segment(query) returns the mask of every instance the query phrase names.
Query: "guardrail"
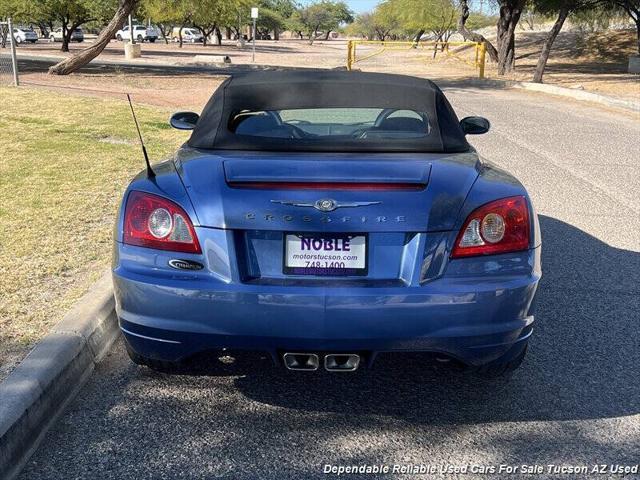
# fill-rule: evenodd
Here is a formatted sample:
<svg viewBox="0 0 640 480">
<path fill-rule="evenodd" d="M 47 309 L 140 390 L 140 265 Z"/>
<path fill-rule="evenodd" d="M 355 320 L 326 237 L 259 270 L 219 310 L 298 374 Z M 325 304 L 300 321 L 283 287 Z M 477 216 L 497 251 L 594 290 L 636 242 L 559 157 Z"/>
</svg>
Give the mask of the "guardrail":
<svg viewBox="0 0 640 480">
<path fill-rule="evenodd" d="M 422 50 L 426 53 L 427 49 L 434 52 L 440 51 L 446 55 L 457 59 L 477 69 L 479 78 L 485 78 L 486 50 L 486 44 L 483 42 L 446 42 L 438 41 L 434 42 L 398 41 L 351 40 L 349 40 L 347 47 L 347 57 L 346 68 L 350 71 L 356 63 L 362 62 L 370 58 L 381 55 L 387 52 Z M 361 57 L 357 57 L 357 45 L 365 45 L 379 46 L 380 48 L 372 52 L 368 52 Z M 474 50 L 474 56 L 473 60 L 465 59 L 458 54 L 465 47 L 472 47 Z M 464 47 L 455 51 L 450 47 Z"/>
</svg>

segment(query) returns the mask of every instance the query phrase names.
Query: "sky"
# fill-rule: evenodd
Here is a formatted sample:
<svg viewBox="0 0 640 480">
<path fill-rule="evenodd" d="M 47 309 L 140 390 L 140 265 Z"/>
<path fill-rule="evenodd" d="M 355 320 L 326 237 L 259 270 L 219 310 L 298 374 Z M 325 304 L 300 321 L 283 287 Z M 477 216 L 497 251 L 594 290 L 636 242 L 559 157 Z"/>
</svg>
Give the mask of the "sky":
<svg viewBox="0 0 640 480">
<path fill-rule="evenodd" d="M 361 13 L 371 11 L 375 8 L 376 5 L 383 0 L 344 0 L 355 13 Z M 488 13 L 491 8 L 491 0 L 473 0 L 468 3 L 470 3 L 472 9 L 477 8 L 482 5 L 484 11 Z M 312 3 L 313 0 L 304 0 L 300 3 Z"/>
<path fill-rule="evenodd" d="M 346 2 L 349 6 L 354 12 L 359 13 L 365 12 L 373 10 L 375 6 L 379 3 L 379 0 L 346 0 Z"/>
</svg>

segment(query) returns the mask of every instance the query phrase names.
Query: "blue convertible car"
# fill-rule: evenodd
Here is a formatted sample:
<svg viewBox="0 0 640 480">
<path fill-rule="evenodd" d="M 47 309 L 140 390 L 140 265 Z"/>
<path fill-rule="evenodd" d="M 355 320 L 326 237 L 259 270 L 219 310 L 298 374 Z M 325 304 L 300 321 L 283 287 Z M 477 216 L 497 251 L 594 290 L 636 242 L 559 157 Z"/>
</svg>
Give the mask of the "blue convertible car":
<svg viewBox="0 0 640 480">
<path fill-rule="evenodd" d="M 488 375 L 507 373 L 521 364 L 533 326 L 534 297 L 540 277 L 540 232 L 536 214 L 526 190 L 512 175 L 480 158 L 465 136 L 489 131 L 489 121 L 477 116 L 459 121 L 441 90 L 430 81 L 406 76 L 336 71 L 249 72 L 226 80 L 215 92 L 200 115 L 186 111 L 171 116 L 172 126 L 194 131 L 173 158 L 140 172 L 125 191 L 116 226 L 113 271 L 118 316 L 129 354 L 135 362 L 155 367 L 178 364 L 201 352 L 263 352 L 290 370 L 350 371 L 373 364 L 379 353 L 426 352 L 445 360 L 451 360 Z"/>
</svg>

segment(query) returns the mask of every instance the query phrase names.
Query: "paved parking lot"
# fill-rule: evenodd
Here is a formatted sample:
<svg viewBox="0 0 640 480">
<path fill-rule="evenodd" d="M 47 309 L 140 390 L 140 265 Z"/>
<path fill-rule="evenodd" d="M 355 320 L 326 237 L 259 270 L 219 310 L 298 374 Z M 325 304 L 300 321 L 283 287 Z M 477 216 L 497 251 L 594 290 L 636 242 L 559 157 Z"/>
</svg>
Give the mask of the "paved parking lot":
<svg viewBox="0 0 640 480">
<path fill-rule="evenodd" d="M 638 117 L 553 97 L 516 91 L 473 89 L 449 83 L 448 93 L 460 116 L 482 114 L 493 122 L 491 134 L 471 139 L 484 156 L 513 172 L 528 187 L 539 213 L 543 234 L 543 275 L 537 311 L 537 327 L 525 363 L 510 381 L 481 381 L 444 368 L 425 367 L 415 362 L 389 361 L 376 370 L 349 375 L 295 374 L 258 366 L 215 376 L 169 376 L 131 365 L 119 341 L 37 451 L 22 474 L 21 479 L 111 478 L 324 478 L 323 465 L 383 464 L 559 465 L 634 464 L 639 462 L 640 442 L 640 176 L 640 127 Z M 563 476 L 553 475 L 538 478 L 584 478 L 596 475 Z"/>
</svg>

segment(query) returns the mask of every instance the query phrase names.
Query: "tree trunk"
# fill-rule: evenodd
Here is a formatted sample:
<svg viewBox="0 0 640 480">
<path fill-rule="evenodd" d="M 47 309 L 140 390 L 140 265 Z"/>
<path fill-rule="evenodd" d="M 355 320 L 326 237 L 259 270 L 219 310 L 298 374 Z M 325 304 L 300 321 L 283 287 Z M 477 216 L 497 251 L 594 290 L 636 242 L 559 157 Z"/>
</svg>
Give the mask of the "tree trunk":
<svg viewBox="0 0 640 480">
<path fill-rule="evenodd" d="M 328 30 L 325 35 L 324 41 L 325 39 L 325 41 L 329 40 L 329 35 L 330 37 L 331 30 Z"/>
<path fill-rule="evenodd" d="M 474 32 L 472 32 L 466 28 L 466 23 L 469 16 L 468 0 L 461 0 L 460 3 L 461 13 L 458 22 L 457 30 L 461 34 L 465 41 L 471 41 L 479 43 L 485 42 L 486 50 L 491 60 L 494 62 L 498 62 L 498 52 L 491 42 L 490 42 L 483 36 Z"/>
<path fill-rule="evenodd" d="M 220 46 L 222 45 L 222 34 L 219 28 L 216 26 L 215 28 L 214 26 L 214 31 L 217 42 L 217 45 Z"/>
<path fill-rule="evenodd" d="M 442 34 L 435 33 L 436 37 L 435 44 L 434 43 L 433 59 L 435 59 L 436 58 L 439 44 L 442 40 Z"/>
<path fill-rule="evenodd" d="M 184 27 L 184 25 L 182 25 L 179 29 L 178 35 L 179 43 L 179 48 L 183 48 L 183 42 L 182 31 Z M 206 41 L 206 39 L 203 39 L 203 45 Z"/>
<path fill-rule="evenodd" d="M 274 31 L 274 41 L 279 41 L 279 38 L 280 32 L 278 28 L 275 28 Z"/>
<path fill-rule="evenodd" d="M 164 40 L 165 44 L 168 44 L 167 32 L 172 30 L 172 26 L 167 26 L 159 22 L 158 27 Z"/>
<path fill-rule="evenodd" d="M 207 32 L 205 28 L 194 24 L 194 27 L 199 30 L 203 37 L 202 47 L 206 47 L 207 43 L 208 36 Z"/>
<path fill-rule="evenodd" d="M 48 38 L 49 36 L 48 31 L 47 33 L 47 28 L 45 23 L 41 21 L 38 22 L 38 27 L 43 38 Z"/>
<path fill-rule="evenodd" d="M 72 73 L 87 64 L 101 53 L 108 44 L 118 30 L 121 29 L 124 23 L 136 4 L 138 0 L 119 0 L 118 8 L 114 16 L 107 26 L 102 31 L 93 44 L 89 47 L 82 50 L 70 57 L 49 68 L 49 74 L 66 75 Z"/>
<path fill-rule="evenodd" d="M 67 24 L 63 23 L 62 26 L 62 40 L 61 51 L 64 52 L 69 52 L 70 31 L 69 30 Z"/>
<path fill-rule="evenodd" d="M 420 29 L 415 36 L 413 41 L 416 45 L 420 42 L 421 38 L 425 32 L 425 30 L 424 29 Z"/>
<path fill-rule="evenodd" d="M 500 15 L 497 26 L 498 62 L 498 75 L 504 75 L 511 72 L 515 67 L 515 30 L 519 21 L 526 0 L 499 0 L 500 10 Z"/>
<path fill-rule="evenodd" d="M 565 6 L 561 7 L 557 18 L 551 30 L 548 34 L 539 57 L 536 68 L 534 73 L 533 82 L 538 83 L 542 83 L 542 80 L 551 49 L 555 40 L 560 32 L 567 17 L 570 12 L 569 8 Z"/>
</svg>

